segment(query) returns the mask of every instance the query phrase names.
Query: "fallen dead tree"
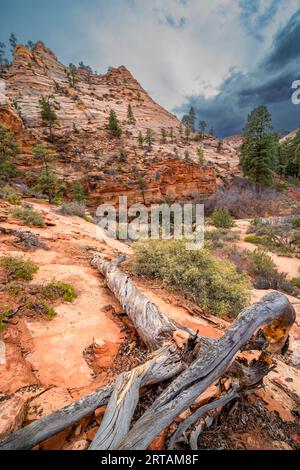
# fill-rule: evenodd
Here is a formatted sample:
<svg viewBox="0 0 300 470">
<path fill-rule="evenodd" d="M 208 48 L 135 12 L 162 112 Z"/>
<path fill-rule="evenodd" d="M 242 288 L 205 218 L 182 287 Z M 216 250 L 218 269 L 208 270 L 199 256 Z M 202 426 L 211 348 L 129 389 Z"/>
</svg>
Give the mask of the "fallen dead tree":
<svg viewBox="0 0 300 470">
<path fill-rule="evenodd" d="M 144 449 L 185 410 L 213 383 L 220 379 L 226 372 L 232 375 L 234 386 L 234 393 L 229 392 L 229 398 L 233 399 L 245 389 L 257 385 L 269 369 L 271 354 L 282 350 L 287 340 L 289 330 L 295 320 L 295 312 L 285 295 L 275 292 L 267 295 L 258 303 L 243 310 L 221 339 L 212 340 L 202 337 L 176 324 L 169 319 L 144 295 L 139 291 L 128 276 L 118 269 L 117 263 L 111 263 L 96 255 L 91 263 L 105 276 L 108 286 L 117 297 L 135 326 L 139 335 L 152 352 L 147 363 L 130 371 L 119 375 L 114 383 L 95 392 L 10 435 L 0 443 L 0 449 L 28 449 L 93 413 L 95 409 L 108 403 L 104 417 L 96 436 L 91 445 L 90 449 Z M 171 383 L 134 425 L 130 428 L 132 419 L 139 399 L 141 387 L 163 381 L 175 377 Z M 251 343 L 251 349 L 262 349 L 259 360 L 250 368 L 243 367 L 235 358 L 239 350 L 248 349 Z M 174 333 L 180 328 L 190 335 L 183 349 L 178 348 L 173 340 Z M 184 424 L 188 427 L 207 411 L 198 409 L 193 419 Z M 253 336 L 260 328 L 259 341 L 252 340 Z M 177 436 L 171 441 L 174 446 Z M 223 399 L 228 403 L 228 396 Z"/>
</svg>

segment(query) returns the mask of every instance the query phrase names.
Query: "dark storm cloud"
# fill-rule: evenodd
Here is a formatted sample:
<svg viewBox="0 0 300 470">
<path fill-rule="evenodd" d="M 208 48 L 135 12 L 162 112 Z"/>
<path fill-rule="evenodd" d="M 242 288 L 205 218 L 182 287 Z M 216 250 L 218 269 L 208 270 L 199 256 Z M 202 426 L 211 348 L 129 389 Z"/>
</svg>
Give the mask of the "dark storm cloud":
<svg viewBox="0 0 300 470">
<path fill-rule="evenodd" d="M 293 105 L 291 101 L 292 90 L 291 85 L 294 80 L 300 79 L 300 9 L 290 19 L 286 25 L 276 34 L 270 51 L 258 65 L 255 69 L 245 74 L 235 70 L 231 71 L 228 78 L 222 83 L 218 95 L 208 99 L 203 96 L 189 96 L 185 104 L 174 111 L 181 114 L 187 111 L 192 104 L 197 111 L 198 117 L 207 121 L 209 126 L 213 126 L 220 136 L 240 133 L 245 124 L 248 113 L 252 108 L 261 104 L 267 105 L 272 113 L 275 130 L 290 130 L 298 126 L 300 122 L 300 106 Z"/>
</svg>

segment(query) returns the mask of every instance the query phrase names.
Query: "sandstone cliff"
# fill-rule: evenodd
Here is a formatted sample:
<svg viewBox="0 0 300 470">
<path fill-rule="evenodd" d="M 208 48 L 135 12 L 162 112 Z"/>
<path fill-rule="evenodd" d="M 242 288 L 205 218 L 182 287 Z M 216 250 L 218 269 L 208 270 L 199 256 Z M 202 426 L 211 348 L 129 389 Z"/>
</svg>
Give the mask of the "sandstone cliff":
<svg viewBox="0 0 300 470">
<path fill-rule="evenodd" d="M 124 66 L 113 68 L 103 75 L 96 75 L 78 66 L 75 81 L 71 86 L 67 67 L 60 63 L 52 51 L 39 42 L 32 51 L 20 45 L 16 47 L 13 63 L 3 78 L 5 85 L 5 101 L 0 107 L 0 121 L 10 129 L 15 131 L 23 150 L 18 159 L 18 164 L 24 168 L 34 168 L 36 164 L 33 159 L 30 147 L 34 142 L 47 141 L 48 131 L 41 123 L 39 101 L 41 96 L 52 96 L 55 103 L 58 120 L 54 130 L 55 136 L 54 147 L 58 154 L 57 172 L 66 182 L 81 181 L 89 193 L 89 203 L 93 206 L 104 199 L 115 200 L 120 193 L 127 194 L 132 201 L 146 200 L 147 203 L 163 201 L 167 199 L 180 199 L 198 195 L 202 197 L 211 195 L 215 190 L 218 176 L 229 177 L 238 174 L 238 160 L 237 147 L 225 141 L 221 153 L 217 152 L 217 139 L 207 134 L 202 142 L 195 141 L 192 137 L 186 139 L 177 118 L 153 101 L 141 86 Z M 123 131 L 122 139 L 112 139 L 107 132 L 108 115 L 111 109 L 115 110 Z M 153 129 L 156 135 L 152 148 L 140 147 L 137 140 L 139 132 L 145 133 L 147 128 Z M 204 151 L 205 165 L 198 165 L 197 150 L 201 146 Z M 127 108 L 130 103 L 136 122 L 129 124 L 127 118 Z M 121 148 L 126 154 L 126 161 L 120 163 L 118 159 Z M 139 189 L 139 182 L 141 175 L 145 182 L 144 195 Z M 162 127 L 169 134 L 165 142 L 161 136 Z M 184 156 L 188 150 L 190 161 L 185 161 Z M 67 195 L 71 196 L 69 184 Z M 169 137 L 172 128 L 173 138 Z"/>
</svg>

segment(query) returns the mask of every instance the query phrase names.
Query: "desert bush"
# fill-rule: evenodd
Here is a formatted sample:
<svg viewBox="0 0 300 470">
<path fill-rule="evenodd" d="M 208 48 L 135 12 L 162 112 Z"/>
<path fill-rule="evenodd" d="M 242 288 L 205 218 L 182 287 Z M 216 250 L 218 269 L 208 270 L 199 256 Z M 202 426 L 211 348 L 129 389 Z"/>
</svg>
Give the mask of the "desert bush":
<svg viewBox="0 0 300 470">
<path fill-rule="evenodd" d="M 228 210 L 228 208 L 222 208 L 218 209 L 215 209 L 211 216 L 211 221 L 214 226 L 218 228 L 223 228 L 228 229 L 233 227 L 234 225 L 234 221 L 230 214 Z"/>
<path fill-rule="evenodd" d="M 14 282 L 10 282 L 7 286 L 7 290 L 10 295 L 15 297 L 19 295 L 23 291 L 23 287 L 20 283 Z"/>
<path fill-rule="evenodd" d="M 249 241 L 253 240 L 253 243 L 258 243 L 263 244 L 268 247 L 269 250 L 277 252 L 284 255 L 290 255 L 294 252 L 298 251 L 300 247 L 300 231 L 298 228 L 294 228 L 293 222 L 285 223 L 272 223 L 262 222 L 255 220 L 252 224 L 249 231 L 256 234 L 245 237 L 245 241 Z"/>
<path fill-rule="evenodd" d="M 223 247 L 224 243 L 232 242 L 232 243 L 236 242 L 240 239 L 240 235 L 239 232 L 233 231 L 229 229 L 214 229 L 212 230 L 206 230 L 205 235 L 205 241 L 209 241 L 209 246 L 214 249 Z"/>
<path fill-rule="evenodd" d="M 300 217 L 297 217 L 297 218 L 293 220 L 292 224 L 293 228 L 300 228 Z"/>
<path fill-rule="evenodd" d="M 10 256 L 0 258 L 0 264 L 4 269 L 9 280 L 13 280 L 22 279 L 28 281 L 32 280 L 34 274 L 38 271 L 38 267 L 32 261 L 14 257 Z"/>
<path fill-rule="evenodd" d="M 291 281 L 291 282 L 293 285 L 294 286 L 298 288 L 300 288 L 300 279 L 298 278 L 293 278 Z"/>
<path fill-rule="evenodd" d="M 262 248 L 254 250 L 253 252 L 246 252 L 245 254 L 249 262 L 249 273 L 254 279 L 254 287 L 261 289 L 272 289 L 283 290 L 291 293 L 293 290 L 291 284 L 287 279 L 285 274 L 279 273 L 277 269 L 275 264 L 272 259 Z"/>
<path fill-rule="evenodd" d="M 245 242 L 247 242 L 259 245 L 268 245 L 270 241 L 269 237 L 264 236 L 252 235 L 247 235 L 244 239 Z"/>
<path fill-rule="evenodd" d="M 68 302 L 72 302 L 77 296 L 77 294 L 75 288 L 70 284 L 59 281 L 58 281 L 54 279 L 52 281 L 45 286 L 44 286 L 42 290 L 42 294 L 47 298 L 53 301 L 58 299 L 61 298 L 65 301 Z"/>
<path fill-rule="evenodd" d="M 130 266 L 134 273 L 140 276 L 162 279 L 166 287 L 182 292 L 194 302 L 220 316 L 227 314 L 236 316 L 248 301 L 250 285 L 246 275 L 237 273 L 234 265 L 227 261 L 219 260 L 212 255 L 208 249 L 194 250 L 186 250 L 185 240 L 161 241 L 152 240 L 145 242 L 139 242 L 134 245 L 134 257 Z"/>
<path fill-rule="evenodd" d="M 40 314 L 48 320 L 49 320 L 53 319 L 56 315 L 56 313 L 53 307 L 48 304 L 44 299 L 38 299 L 40 298 L 36 299 L 32 302 L 27 305 L 28 309 L 32 312 Z"/>
<path fill-rule="evenodd" d="M 85 203 L 77 201 L 73 201 L 71 202 L 62 204 L 61 209 L 60 207 L 59 211 L 62 215 L 71 216 L 77 216 L 83 218 L 84 218 L 86 209 Z"/>
<path fill-rule="evenodd" d="M 8 317 L 10 312 L 8 311 L 10 310 L 5 310 L 1 312 L 0 313 L 0 333 L 6 326 L 6 321 Z"/>
<path fill-rule="evenodd" d="M 41 214 L 36 211 L 32 208 L 28 207 L 17 207 L 13 209 L 12 208 L 11 214 L 16 218 L 20 220 L 26 225 L 30 226 L 43 227 L 45 226 L 45 222 Z"/>
<path fill-rule="evenodd" d="M 19 205 L 21 202 L 21 197 L 19 193 L 17 192 L 15 188 L 9 185 L 6 185 L 1 188 L 0 189 L 0 199 L 2 199 L 14 205 Z"/>
<path fill-rule="evenodd" d="M 219 187 L 214 195 L 204 200 L 205 210 L 205 214 L 208 216 L 212 214 L 215 209 L 227 208 L 232 216 L 236 218 L 244 218 L 256 216 L 263 216 L 268 208 L 272 206 L 279 196 L 279 192 L 272 188 L 261 188 L 259 193 L 253 183 L 238 177 L 229 188 Z M 280 196 L 282 200 L 282 194 Z"/>
</svg>

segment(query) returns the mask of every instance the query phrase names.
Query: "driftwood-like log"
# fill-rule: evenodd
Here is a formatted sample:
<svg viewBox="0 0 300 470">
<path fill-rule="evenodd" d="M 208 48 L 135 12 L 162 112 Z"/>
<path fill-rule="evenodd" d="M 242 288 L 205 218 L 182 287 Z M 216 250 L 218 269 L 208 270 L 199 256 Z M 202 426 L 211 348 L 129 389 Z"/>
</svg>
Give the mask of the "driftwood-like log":
<svg viewBox="0 0 300 470">
<path fill-rule="evenodd" d="M 95 267 L 105 276 L 108 287 L 113 292 L 120 302 L 122 306 L 133 323 L 139 336 L 150 350 L 154 351 L 165 344 L 166 340 L 170 339 L 177 327 L 155 304 L 150 301 L 148 297 L 139 291 L 130 278 L 119 269 L 115 263 L 108 262 L 99 255 L 95 255 L 91 263 Z"/>
<path fill-rule="evenodd" d="M 9 435 L 0 442 L 0 450 L 27 450 L 42 442 L 65 429 L 73 425 L 82 419 L 90 415 L 98 408 L 104 405 L 107 405 L 114 389 L 115 384 L 119 377 L 117 377 L 116 381 L 102 388 L 98 389 L 90 394 L 44 417 Z M 185 354 L 178 350 L 175 344 L 164 347 L 154 353 L 152 358 L 143 365 L 139 366 L 127 374 L 136 373 L 141 377 L 141 386 L 153 385 L 169 379 L 175 376 L 185 367 Z M 203 347 L 208 347 L 209 343 L 205 342 Z M 124 373 L 119 376 L 124 377 Z"/>
<path fill-rule="evenodd" d="M 163 430 L 169 426 L 176 417 L 184 411 L 213 383 L 224 374 L 234 360 L 236 354 L 250 339 L 258 329 L 268 325 L 264 330 L 264 334 L 269 343 L 268 349 L 273 352 L 281 350 L 286 342 L 289 330 L 295 320 L 295 312 L 287 297 L 275 291 L 267 295 L 259 302 L 243 310 L 236 320 L 225 333 L 223 337 L 217 341 L 194 361 L 191 366 L 179 375 L 155 401 L 145 413 L 134 425 L 117 449 L 130 450 L 146 449 L 149 445 Z M 262 357 L 266 356 L 263 351 Z"/>
<path fill-rule="evenodd" d="M 198 409 L 198 410 L 183 421 L 181 423 L 171 437 L 169 441 L 168 448 L 170 450 L 172 450 L 177 441 L 182 434 L 190 427 L 203 417 L 206 413 L 219 407 L 223 407 L 231 401 L 239 396 L 238 387 L 233 387 L 228 393 L 214 401 L 203 406 Z"/>
</svg>

